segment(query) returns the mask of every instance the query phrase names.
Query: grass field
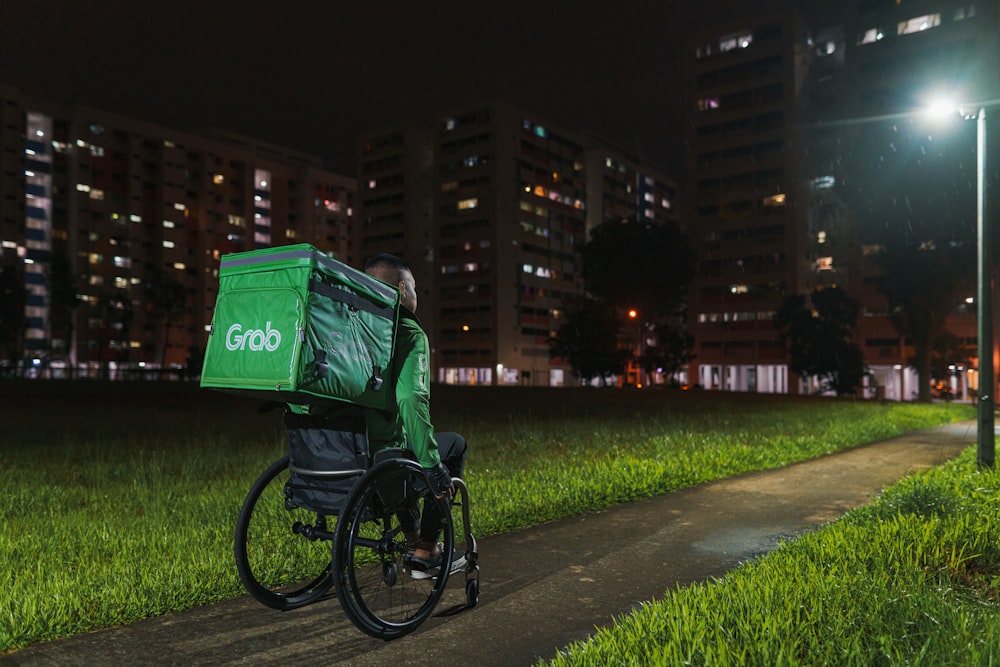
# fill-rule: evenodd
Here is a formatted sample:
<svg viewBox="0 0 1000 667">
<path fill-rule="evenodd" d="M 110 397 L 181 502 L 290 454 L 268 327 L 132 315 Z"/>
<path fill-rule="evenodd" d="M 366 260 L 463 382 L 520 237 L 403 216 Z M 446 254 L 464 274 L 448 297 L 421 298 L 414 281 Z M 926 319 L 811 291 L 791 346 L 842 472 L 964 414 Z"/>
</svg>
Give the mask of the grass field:
<svg viewBox="0 0 1000 667">
<path fill-rule="evenodd" d="M 256 415 L 256 401 L 182 384 L 62 382 L 0 382 L 3 423 L 0 458 L 3 492 L 0 507 L 0 651 L 243 594 L 232 564 L 232 532 L 240 503 L 254 478 L 284 451 L 279 412 Z M 615 390 L 570 390 L 434 387 L 434 423 L 439 429 L 461 431 L 471 443 L 466 478 L 474 498 L 474 533 L 487 535 L 747 471 L 772 467 L 972 415 L 970 406 L 892 404 L 694 392 Z"/>
</svg>

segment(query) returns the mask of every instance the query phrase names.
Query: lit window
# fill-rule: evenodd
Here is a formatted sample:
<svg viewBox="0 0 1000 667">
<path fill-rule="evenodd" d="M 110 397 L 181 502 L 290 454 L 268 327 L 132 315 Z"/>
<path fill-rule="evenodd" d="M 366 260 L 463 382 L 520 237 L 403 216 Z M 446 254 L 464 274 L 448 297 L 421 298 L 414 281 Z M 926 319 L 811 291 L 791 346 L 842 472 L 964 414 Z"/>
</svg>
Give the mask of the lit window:
<svg viewBox="0 0 1000 667">
<path fill-rule="evenodd" d="M 138 223 L 140 223 L 142 220 L 141 216 L 136 214 L 130 214 L 129 218 L 131 222 Z"/>
<path fill-rule="evenodd" d="M 115 267 L 124 268 L 130 268 L 132 264 L 131 258 L 119 256 L 113 256 L 113 263 Z"/>
<path fill-rule="evenodd" d="M 376 180 L 375 179 L 371 179 L 368 183 L 368 188 L 371 189 L 375 189 L 377 184 Z"/>
<path fill-rule="evenodd" d="M 885 34 L 878 28 L 870 28 L 861 35 L 858 40 L 859 45 L 874 43 L 883 39 Z"/>
<path fill-rule="evenodd" d="M 652 203 L 655 201 L 655 197 L 652 193 L 646 192 L 643 197 L 646 202 Z"/>
<path fill-rule="evenodd" d="M 114 281 L 115 283 L 115 287 L 120 289 L 124 289 L 128 287 L 128 279 L 125 277 L 116 276 Z"/>
<path fill-rule="evenodd" d="M 168 240 L 164 240 L 162 243 L 162 247 L 170 249 L 175 247 L 175 243 L 172 241 Z"/>
<path fill-rule="evenodd" d="M 455 129 L 456 125 L 455 119 L 449 118 L 444 121 L 444 127 L 446 131 L 450 131 Z"/>
<path fill-rule="evenodd" d="M 827 239 L 827 231 L 819 231 L 817 235 L 817 243 L 822 244 L 826 243 Z"/>
<path fill-rule="evenodd" d="M 95 200 L 104 200 L 104 191 L 100 189 L 95 188 L 91 188 L 89 195 L 90 199 Z"/>
<path fill-rule="evenodd" d="M 704 111 L 719 108 L 719 98 L 714 97 L 713 97 L 699 99 L 696 104 L 697 111 Z"/>
<path fill-rule="evenodd" d="M 180 262 L 176 262 L 173 264 L 173 268 L 177 270 L 183 270 L 187 267 L 184 263 Z"/>
<path fill-rule="evenodd" d="M 748 48 L 752 44 L 753 38 L 752 34 L 748 33 L 741 33 L 728 36 L 720 40 L 718 49 L 722 52 L 727 52 L 736 49 Z"/>
<path fill-rule="evenodd" d="M 912 18 L 906 21 L 898 23 L 897 30 L 897 35 L 904 35 L 922 31 L 940 26 L 940 13 L 935 13 Z"/>
<path fill-rule="evenodd" d="M 457 203 L 458 210 L 464 210 L 473 209 L 478 206 L 478 198 L 471 198 L 467 199 L 461 200 Z"/>
<path fill-rule="evenodd" d="M 817 259 L 816 264 L 817 271 L 826 271 L 833 270 L 833 257 L 822 257 Z"/>
<path fill-rule="evenodd" d="M 730 286 L 730 293 L 735 294 L 745 294 L 749 292 L 749 286 L 745 284 L 735 284 Z"/>
<path fill-rule="evenodd" d="M 540 125 L 536 125 L 534 129 L 535 135 L 541 138 L 545 138 L 547 135 L 545 128 Z"/>
<path fill-rule="evenodd" d="M 830 175 L 814 178 L 811 182 L 812 189 L 827 189 L 833 187 L 835 184 L 835 176 Z"/>
<path fill-rule="evenodd" d="M 182 211 L 186 210 L 186 206 L 184 204 L 180 203 L 174 203 L 173 206 L 175 210 Z"/>
<path fill-rule="evenodd" d="M 90 192 L 91 188 L 89 185 L 83 184 L 77 184 L 76 189 L 80 192 Z"/>
<path fill-rule="evenodd" d="M 662 198 L 661 203 L 661 207 L 667 209 L 669 209 L 673 206 L 668 198 Z"/>
<path fill-rule="evenodd" d="M 104 281 L 103 276 L 97 275 L 90 275 L 88 281 L 88 283 L 93 286 L 102 286 Z"/>
<path fill-rule="evenodd" d="M 763 200 L 763 205 L 766 207 L 780 207 L 785 205 L 786 196 L 784 193 L 766 197 Z"/>
<path fill-rule="evenodd" d="M 450 182 L 442 183 L 441 190 L 443 192 L 448 192 L 456 190 L 458 187 L 458 183 L 454 181 Z"/>
<path fill-rule="evenodd" d="M 540 185 L 534 187 L 534 193 L 536 196 L 545 197 L 547 194 L 547 189 Z"/>
<path fill-rule="evenodd" d="M 219 185 L 223 184 L 225 179 L 223 174 L 218 173 L 213 175 L 213 179 L 212 179 L 214 184 Z"/>
<path fill-rule="evenodd" d="M 163 223 L 163 227 L 166 228 L 174 228 L 176 224 L 172 221 L 168 220 L 164 220 Z"/>
</svg>

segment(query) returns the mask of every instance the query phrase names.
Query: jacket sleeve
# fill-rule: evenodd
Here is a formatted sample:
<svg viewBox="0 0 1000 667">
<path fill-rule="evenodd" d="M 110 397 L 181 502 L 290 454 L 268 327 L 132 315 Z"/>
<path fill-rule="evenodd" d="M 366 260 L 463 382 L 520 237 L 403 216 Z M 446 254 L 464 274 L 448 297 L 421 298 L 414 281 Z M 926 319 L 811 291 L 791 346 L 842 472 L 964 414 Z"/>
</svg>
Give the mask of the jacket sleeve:
<svg viewBox="0 0 1000 667">
<path fill-rule="evenodd" d="M 427 468 L 437 465 L 440 461 L 437 444 L 433 436 L 434 429 L 430 417 L 429 347 L 426 335 L 418 326 L 405 328 L 405 339 L 396 343 L 404 345 L 405 354 L 402 361 L 396 386 L 396 401 L 407 439 L 420 465 Z"/>
</svg>

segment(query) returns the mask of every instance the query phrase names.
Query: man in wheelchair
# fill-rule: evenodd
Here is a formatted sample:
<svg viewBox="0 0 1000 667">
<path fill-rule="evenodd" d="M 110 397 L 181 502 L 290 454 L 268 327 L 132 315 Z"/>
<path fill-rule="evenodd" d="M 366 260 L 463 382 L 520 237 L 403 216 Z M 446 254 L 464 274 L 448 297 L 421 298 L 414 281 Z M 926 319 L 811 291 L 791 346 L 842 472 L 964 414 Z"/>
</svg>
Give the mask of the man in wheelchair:
<svg viewBox="0 0 1000 667">
<path fill-rule="evenodd" d="M 430 377 L 428 340 L 416 317 L 417 297 L 413 273 L 401 258 L 390 254 L 379 254 L 369 259 L 363 267 L 366 273 L 398 288 L 400 293 L 400 316 L 390 377 L 396 378 L 395 397 L 397 408 L 395 412 L 372 411 L 368 416 L 368 438 L 372 452 L 387 447 L 404 447 L 411 450 L 427 475 L 433 493 L 439 498 L 454 494 L 452 477 L 462 477 L 468 444 L 460 434 L 449 432 L 435 433 L 430 417 Z M 442 519 L 437 504 L 428 502 L 422 516 L 413 516 L 409 526 L 405 526 L 405 535 L 410 552 L 405 556 L 414 578 L 435 577 L 442 561 L 441 547 L 438 543 Z M 465 555 L 455 551 L 450 568 L 453 573 L 466 565 Z"/>
</svg>

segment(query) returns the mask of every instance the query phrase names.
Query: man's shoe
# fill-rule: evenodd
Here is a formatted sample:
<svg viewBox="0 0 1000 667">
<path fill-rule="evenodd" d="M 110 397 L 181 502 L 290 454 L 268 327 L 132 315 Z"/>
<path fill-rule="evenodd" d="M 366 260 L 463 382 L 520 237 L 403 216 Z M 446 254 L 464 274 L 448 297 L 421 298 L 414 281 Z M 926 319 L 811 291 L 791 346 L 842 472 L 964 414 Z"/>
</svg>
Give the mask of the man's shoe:
<svg viewBox="0 0 1000 667">
<path fill-rule="evenodd" d="M 409 553 L 404 555 L 404 564 L 409 568 L 411 577 L 415 579 L 423 579 L 436 577 L 439 573 L 442 559 L 442 555 L 438 554 L 429 558 L 421 558 Z M 466 564 L 466 559 L 464 553 L 454 550 L 450 569 L 448 574 L 452 574 L 462 569 Z"/>
</svg>

